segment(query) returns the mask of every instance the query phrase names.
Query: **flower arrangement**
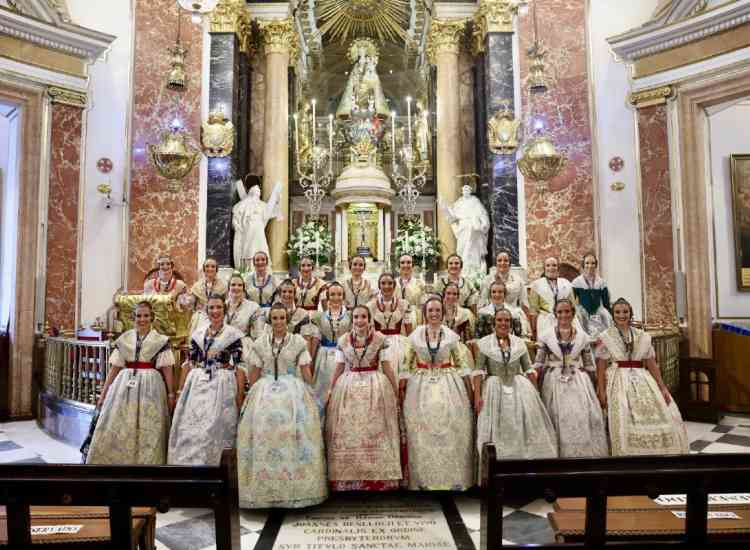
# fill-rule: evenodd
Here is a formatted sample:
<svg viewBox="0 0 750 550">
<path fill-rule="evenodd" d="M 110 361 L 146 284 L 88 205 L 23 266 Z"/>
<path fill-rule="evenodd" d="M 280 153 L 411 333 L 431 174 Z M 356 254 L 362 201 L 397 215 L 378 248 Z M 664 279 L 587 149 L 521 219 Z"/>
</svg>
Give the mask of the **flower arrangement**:
<svg viewBox="0 0 750 550">
<path fill-rule="evenodd" d="M 331 233 L 329 229 L 319 221 L 310 221 L 300 226 L 291 237 L 288 244 L 287 253 L 292 264 L 298 264 L 300 259 L 304 257 L 311 257 L 318 265 L 327 264 L 331 259 L 331 254 L 333 250 L 333 241 Z"/>
<path fill-rule="evenodd" d="M 397 259 L 404 254 L 408 254 L 412 256 L 415 267 L 423 266 L 428 269 L 435 267 L 442 246 L 430 227 L 426 226 L 420 221 L 408 220 L 401 224 L 398 231 L 398 235 L 394 241 L 394 254 Z"/>
</svg>

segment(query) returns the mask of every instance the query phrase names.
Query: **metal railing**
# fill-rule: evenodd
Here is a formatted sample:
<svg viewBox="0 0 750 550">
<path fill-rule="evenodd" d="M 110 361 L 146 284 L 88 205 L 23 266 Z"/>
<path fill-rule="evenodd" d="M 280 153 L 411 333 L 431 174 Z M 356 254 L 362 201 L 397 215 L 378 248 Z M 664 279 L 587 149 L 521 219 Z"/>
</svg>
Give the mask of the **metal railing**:
<svg viewBox="0 0 750 550">
<path fill-rule="evenodd" d="M 110 341 L 90 341 L 59 337 L 46 337 L 46 344 L 44 383 L 44 388 L 46 392 L 55 396 L 76 401 L 94 406 L 106 378 L 109 366 L 110 346 Z"/>
</svg>

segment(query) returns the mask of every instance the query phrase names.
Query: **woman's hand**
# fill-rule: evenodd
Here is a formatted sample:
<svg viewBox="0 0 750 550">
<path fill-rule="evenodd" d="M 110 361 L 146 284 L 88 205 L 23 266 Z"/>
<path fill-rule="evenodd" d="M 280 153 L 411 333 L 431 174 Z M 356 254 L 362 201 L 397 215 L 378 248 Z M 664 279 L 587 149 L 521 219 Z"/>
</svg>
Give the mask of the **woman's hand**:
<svg viewBox="0 0 750 550">
<path fill-rule="evenodd" d="M 528 379 L 533 385 L 536 389 L 538 387 L 537 382 L 537 375 L 536 371 L 532 371 L 525 374 Z"/>
<path fill-rule="evenodd" d="M 671 402 L 671 396 L 669 391 L 667 387 L 663 385 L 660 389 L 662 395 L 664 399 L 666 404 L 669 405 Z"/>
<path fill-rule="evenodd" d="M 103 391 L 96 404 L 96 409 L 99 410 L 101 409 L 105 401 L 106 397 L 106 391 Z"/>
<path fill-rule="evenodd" d="M 607 399 L 606 390 L 603 385 L 599 384 L 597 388 L 597 396 L 601 405 L 602 408 L 605 409 L 607 408 Z"/>
<path fill-rule="evenodd" d="M 174 412 L 176 405 L 176 397 L 175 393 L 169 393 L 168 396 L 168 406 L 170 414 Z"/>
<path fill-rule="evenodd" d="M 476 414 L 478 415 L 481 413 L 483 406 L 483 400 L 481 394 L 477 393 L 475 395 L 474 402 L 474 406 Z"/>
</svg>

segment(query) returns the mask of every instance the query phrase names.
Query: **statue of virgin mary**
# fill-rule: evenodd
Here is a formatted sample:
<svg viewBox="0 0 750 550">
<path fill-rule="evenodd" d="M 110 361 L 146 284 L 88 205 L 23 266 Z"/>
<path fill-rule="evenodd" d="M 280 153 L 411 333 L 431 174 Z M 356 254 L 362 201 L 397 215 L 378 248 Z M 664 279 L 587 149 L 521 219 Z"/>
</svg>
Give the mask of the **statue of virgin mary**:
<svg viewBox="0 0 750 550">
<path fill-rule="evenodd" d="M 348 58 L 353 64 L 345 90 L 336 112 L 336 117 L 342 119 L 349 119 L 353 113 L 361 112 L 368 113 L 373 117 L 384 119 L 388 117 L 390 113 L 385 98 L 380 80 L 376 70 L 379 57 L 377 48 L 372 40 L 365 38 L 354 40 L 348 51 Z"/>
</svg>

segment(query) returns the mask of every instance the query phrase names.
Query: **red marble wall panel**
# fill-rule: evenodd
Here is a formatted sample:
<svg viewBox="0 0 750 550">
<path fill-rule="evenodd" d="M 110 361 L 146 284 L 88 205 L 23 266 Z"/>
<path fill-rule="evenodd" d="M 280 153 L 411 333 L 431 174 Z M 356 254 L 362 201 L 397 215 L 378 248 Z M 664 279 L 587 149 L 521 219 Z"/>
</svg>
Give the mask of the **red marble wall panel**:
<svg viewBox="0 0 750 550">
<path fill-rule="evenodd" d="M 148 157 L 148 145 L 159 142 L 161 133 L 166 130 L 174 119 L 178 119 L 192 137 L 194 146 L 198 147 L 201 118 L 202 39 L 200 26 L 192 24 L 189 16 L 182 12 L 182 43 L 188 50 L 186 61 L 187 84 L 183 92 L 166 88 L 166 77 L 170 68 L 170 56 L 167 50 L 175 45 L 177 30 L 178 4 L 172 0 L 135 0 L 135 51 L 133 115 L 132 121 L 133 149 L 131 173 L 128 286 L 130 290 L 140 290 L 145 275 L 155 264 L 156 256 L 169 253 L 175 260 L 176 266 L 189 283 L 196 279 L 198 247 L 198 229 L 199 171 L 197 167 L 182 181 L 182 190 L 176 194 L 169 191 L 168 182 L 157 174 Z"/>
<path fill-rule="evenodd" d="M 83 109 L 55 103 L 52 107 L 51 126 L 51 149 L 48 206 L 46 286 L 45 305 L 46 321 L 50 327 L 75 331 L 77 275 L 78 222 L 82 125 Z"/>
<path fill-rule="evenodd" d="M 673 244 L 671 187 L 670 183 L 667 117 L 667 110 L 665 105 L 643 108 L 638 111 L 638 126 L 640 161 L 643 228 L 643 255 L 645 310 L 645 322 L 656 324 L 671 324 L 676 316 L 675 302 L 676 296 Z"/>
<path fill-rule="evenodd" d="M 595 250 L 594 197 L 592 159 L 592 123 L 589 106 L 589 82 L 586 43 L 586 3 L 579 0 L 535 0 L 541 39 L 545 50 L 548 74 L 551 80 L 549 92 L 536 98 L 536 113 L 544 123 L 547 132 L 568 157 L 568 163 L 562 174 L 549 182 L 547 191 L 541 194 L 533 182 L 525 181 L 528 276 L 532 279 L 541 276 L 544 258 L 557 255 L 561 261 L 579 267 L 582 252 Z M 519 18 L 519 37 L 521 49 L 521 70 L 524 110 L 529 110 L 528 79 L 529 61 L 525 53 L 534 41 L 533 19 L 531 12 L 526 16 Z"/>
</svg>

